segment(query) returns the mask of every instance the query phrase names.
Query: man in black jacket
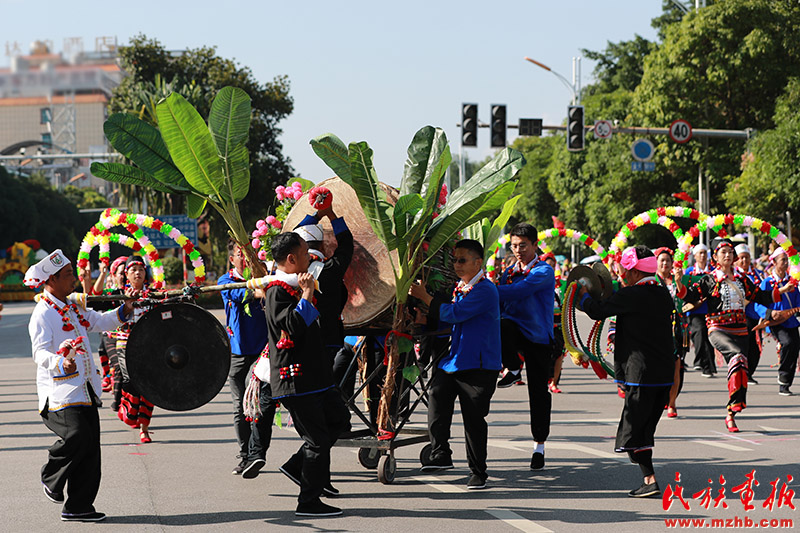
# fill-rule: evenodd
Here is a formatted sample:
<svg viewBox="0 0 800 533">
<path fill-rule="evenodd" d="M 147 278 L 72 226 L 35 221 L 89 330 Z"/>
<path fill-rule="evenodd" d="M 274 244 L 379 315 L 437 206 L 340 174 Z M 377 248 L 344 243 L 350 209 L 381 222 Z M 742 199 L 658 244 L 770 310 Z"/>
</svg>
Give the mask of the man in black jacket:
<svg viewBox="0 0 800 533">
<path fill-rule="evenodd" d="M 648 497 L 660 495 L 660 490 L 654 476 L 652 456 L 656 426 L 667 402 L 670 388 L 673 382 L 676 357 L 673 350 L 671 317 L 673 304 L 669 291 L 658 283 L 655 277 L 657 262 L 653 254 L 647 247 L 639 245 L 628 249 L 622 254 L 620 273 L 624 287 L 607 299 L 601 301 L 593 300 L 582 287 L 580 307 L 595 321 L 616 315 L 615 381 L 626 388 L 625 403 L 618 428 L 615 447 L 615 452 L 627 452 L 632 462 L 640 466 L 644 479 L 640 487 L 629 492 L 630 497 Z"/>
<path fill-rule="evenodd" d="M 315 280 L 308 272 L 309 260 L 308 245 L 295 233 L 285 233 L 274 238 L 271 246 L 273 256 L 278 266 L 275 280 L 265 288 L 266 306 L 273 398 L 280 401 L 289 410 L 298 433 L 304 441 L 303 447 L 279 470 L 301 487 L 296 512 L 297 516 L 335 516 L 341 514 L 341 510 L 320 501 L 320 495 L 334 496 L 339 492 L 330 485 L 330 449 L 349 421 L 349 413 L 338 391 L 334 387 L 331 365 L 324 357 L 324 344 L 319 321 L 320 313 L 314 304 Z"/>
</svg>

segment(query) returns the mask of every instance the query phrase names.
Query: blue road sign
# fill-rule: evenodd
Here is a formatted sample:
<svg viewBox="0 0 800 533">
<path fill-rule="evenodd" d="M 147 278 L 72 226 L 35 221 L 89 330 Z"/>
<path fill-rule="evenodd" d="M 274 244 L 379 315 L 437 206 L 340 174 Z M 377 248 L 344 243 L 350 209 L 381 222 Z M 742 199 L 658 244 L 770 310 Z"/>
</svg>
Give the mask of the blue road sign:
<svg viewBox="0 0 800 533">
<path fill-rule="evenodd" d="M 196 245 L 198 237 L 197 226 L 197 220 L 184 215 L 164 215 L 156 218 L 176 228 L 194 244 Z M 156 249 L 177 248 L 181 247 L 173 239 L 156 230 L 149 228 L 141 228 Z"/>
<path fill-rule="evenodd" d="M 647 161 L 643 162 L 637 161 L 633 161 L 631 164 L 631 171 L 655 171 L 655 163 Z"/>
<path fill-rule="evenodd" d="M 654 146 L 648 139 L 636 139 L 631 146 L 631 151 L 634 159 L 638 161 L 649 161 L 654 156 Z"/>
</svg>

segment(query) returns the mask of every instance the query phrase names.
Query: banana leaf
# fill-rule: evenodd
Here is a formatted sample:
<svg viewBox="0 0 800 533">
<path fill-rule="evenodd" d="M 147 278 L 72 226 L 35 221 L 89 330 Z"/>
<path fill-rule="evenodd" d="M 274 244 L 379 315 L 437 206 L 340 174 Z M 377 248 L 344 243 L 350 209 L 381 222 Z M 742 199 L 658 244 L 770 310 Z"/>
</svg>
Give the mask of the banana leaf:
<svg viewBox="0 0 800 533">
<path fill-rule="evenodd" d="M 461 205 L 456 211 L 449 213 L 446 218 L 440 215 L 444 223 L 432 225 L 424 239 L 429 242 L 428 257 L 432 256 L 446 243 L 451 239 L 462 229 L 480 220 L 501 207 L 506 202 L 516 186 L 516 182 L 507 182 L 492 190 L 479 193 L 470 201 Z"/>
<path fill-rule="evenodd" d="M 188 194 L 186 197 L 186 208 L 187 216 L 191 218 L 198 218 L 203 212 L 205 208 L 208 200 L 204 197 L 199 196 L 195 194 Z"/>
<path fill-rule="evenodd" d="M 401 263 L 406 260 L 408 241 L 405 239 L 408 231 L 408 222 L 423 206 L 423 201 L 420 195 L 415 193 L 411 193 L 400 197 L 394 207 L 393 214 L 395 229 L 395 234 L 398 252 Z"/>
<path fill-rule="evenodd" d="M 206 196 L 221 197 L 221 191 L 224 184 L 222 165 L 209 129 L 196 109 L 177 93 L 173 93 L 156 107 L 160 131 L 172 159 L 193 189 Z"/>
<path fill-rule="evenodd" d="M 235 147 L 223 164 L 226 176 L 225 180 L 226 184 L 221 193 L 224 200 L 238 203 L 245 198 L 249 190 L 250 180 L 250 174 L 249 153 L 245 144 L 241 144 Z"/>
<path fill-rule="evenodd" d="M 106 163 L 92 162 L 90 169 L 92 174 L 107 181 L 129 185 L 135 185 L 149 188 L 164 193 L 171 193 L 184 194 L 187 192 L 171 188 L 168 184 L 161 182 L 143 170 L 135 166 L 111 162 Z"/>
<path fill-rule="evenodd" d="M 350 143 L 348 151 L 350 164 L 349 173 L 352 181 L 351 185 L 355 191 L 366 217 L 377 236 L 386 247 L 390 251 L 396 248 L 396 242 L 393 230 L 393 208 L 388 202 L 385 194 L 381 188 L 372 162 L 373 152 L 366 142 Z"/>
<path fill-rule="evenodd" d="M 488 234 L 489 220 L 487 219 L 483 219 L 470 225 L 462 231 L 464 238 L 478 241 L 481 245 L 485 247 L 485 235 Z"/>
<path fill-rule="evenodd" d="M 485 255 L 484 260 L 488 260 L 491 254 L 489 249 L 500 237 L 504 228 L 511 216 L 517 203 L 520 199 L 522 195 L 518 195 L 506 200 L 500 213 L 488 229 L 488 232 L 484 234 L 484 251 Z"/>
<path fill-rule="evenodd" d="M 518 172 L 525 164 L 525 160 L 522 154 L 510 148 L 505 148 L 475 174 L 462 186 L 456 189 L 452 194 L 440 215 L 431 226 L 432 231 L 445 220 L 447 215 L 456 211 L 463 205 L 470 202 L 478 195 L 492 190 L 509 180 L 515 177 Z"/>
<path fill-rule="evenodd" d="M 419 131 L 430 133 L 423 139 L 430 144 L 425 145 L 417 144 L 417 150 L 428 155 L 428 159 L 420 166 L 424 171 L 420 192 L 424 199 L 424 207 L 415 215 L 412 227 L 407 233 L 407 242 L 417 242 L 431 223 L 433 213 L 438 203 L 440 194 L 446 171 L 450 164 L 451 158 L 449 147 L 445 134 L 441 129 L 435 129 L 429 126 Z M 409 156 L 411 156 L 413 143 L 409 148 Z M 407 160 L 406 169 L 409 169 Z"/>
<path fill-rule="evenodd" d="M 409 146 L 400 187 L 400 195 L 402 196 L 413 193 L 417 193 L 423 196 L 433 170 L 438 164 L 442 154 L 447 146 L 447 139 L 442 129 L 429 126 L 425 126 L 416 133 Z"/>
<path fill-rule="evenodd" d="M 336 136 L 330 133 L 318 136 L 310 141 L 313 150 L 338 177 L 352 187 L 353 185 L 353 179 L 351 175 L 350 156 L 347 146 Z"/>
<path fill-rule="evenodd" d="M 208 126 L 220 157 L 227 158 L 240 145 L 244 144 L 248 138 L 251 114 L 251 99 L 243 89 L 226 86 L 219 91 L 213 101 L 210 109 Z"/>
<path fill-rule="evenodd" d="M 110 116 L 105 122 L 103 126 L 104 133 L 113 147 L 120 153 L 132 161 L 140 168 L 160 182 L 168 185 L 177 190 L 188 191 L 190 187 L 187 181 L 173 162 L 159 131 L 151 125 L 131 115 L 123 113 L 117 113 Z"/>
</svg>

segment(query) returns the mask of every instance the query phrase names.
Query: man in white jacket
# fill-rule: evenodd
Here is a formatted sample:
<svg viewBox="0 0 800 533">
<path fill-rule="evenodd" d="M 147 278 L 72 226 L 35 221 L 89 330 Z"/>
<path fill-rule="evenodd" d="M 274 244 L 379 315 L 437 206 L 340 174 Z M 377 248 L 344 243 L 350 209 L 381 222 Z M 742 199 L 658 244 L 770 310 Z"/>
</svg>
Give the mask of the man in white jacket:
<svg viewBox="0 0 800 533">
<path fill-rule="evenodd" d="M 41 476 L 44 493 L 53 503 L 63 503 L 61 519 L 65 521 L 99 521 L 105 518 L 104 514 L 95 511 L 93 504 L 100 484 L 100 432 L 98 411 L 102 376 L 95 362 L 88 338 L 88 332 L 114 330 L 134 311 L 130 300 L 117 309 L 101 313 L 80 307 L 68 298 L 75 288 L 76 278 L 69 261 L 59 249 L 26 271 L 24 282 L 31 289 L 44 285 L 44 289 L 30 319 L 29 326 L 33 357 L 37 365 L 37 379 L 38 405 L 44 424 L 60 438 L 49 449 L 49 461 L 42 467 Z"/>
</svg>

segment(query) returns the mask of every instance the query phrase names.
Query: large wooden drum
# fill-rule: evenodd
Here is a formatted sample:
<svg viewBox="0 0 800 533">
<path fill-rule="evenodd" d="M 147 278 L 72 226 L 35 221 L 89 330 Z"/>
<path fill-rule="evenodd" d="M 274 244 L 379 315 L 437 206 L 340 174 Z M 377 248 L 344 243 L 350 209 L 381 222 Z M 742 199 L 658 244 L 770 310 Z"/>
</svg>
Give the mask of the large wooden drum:
<svg viewBox="0 0 800 533">
<path fill-rule="evenodd" d="M 337 216 L 344 218 L 354 237 L 354 255 L 350 266 L 345 276 L 344 281 L 349 293 L 349 298 L 343 312 L 343 320 L 345 328 L 350 329 L 376 325 L 385 321 L 395 298 L 394 276 L 390 262 L 389 253 L 373 231 L 363 212 L 355 192 L 350 186 L 336 176 L 317 184 L 333 192 L 333 208 Z M 296 203 L 285 222 L 283 231 L 291 231 L 307 215 L 317 211 L 309 204 L 307 193 Z M 324 253 L 328 256 L 332 255 L 336 247 L 336 243 L 330 223 L 327 218 L 322 221 L 324 232 Z M 381 183 L 382 189 L 386 192 L 389 203 L 394 205 L 398 197 L 398 190 Z M 392 260 L 397 260 L 396 252 L 392 252 Z M 391 323 L 390 316 L 387 324 Z"/>
</svg>

